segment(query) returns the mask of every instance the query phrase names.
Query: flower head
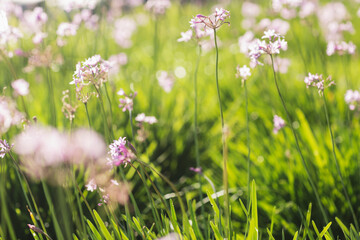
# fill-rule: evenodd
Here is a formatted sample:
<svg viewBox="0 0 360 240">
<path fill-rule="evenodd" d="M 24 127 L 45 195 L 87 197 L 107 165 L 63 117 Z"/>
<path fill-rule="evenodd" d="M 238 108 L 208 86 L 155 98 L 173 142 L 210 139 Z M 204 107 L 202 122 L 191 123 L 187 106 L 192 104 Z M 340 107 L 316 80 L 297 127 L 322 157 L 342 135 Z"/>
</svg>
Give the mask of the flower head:
<svg viewBox="0 0 360 240">
<path fill-rule="evenodd" d="M 167 9 L 171 7 L 171 3 L 170 0 L 148 0 L 145 5 L 145 9 L 151 12 L 156 15 L 164 15 Z"/>
<path fill-rule="evenodd" d="M 360 103 L 360 92 L 356 90 L 355 91 L 351 90 L 347 90 L 345 94 L 345 102 L 349 105 L 349 109 L 352 111 L 356 110 L 354 109 L 359 109 Z"/>
<path fill-rule="evenodd" d="M 156 75 L 156 76 L 158 80 L 159 85 L 162 87 L 165 92 L 169 93 L 172 89 L 175 81 L 174 77 L 167 72 L 165 71 L 158 71 Z"/>
<path fill-rule="evenodd" d="M 13 146 L 13 145 L 10 146 L 7 142 L 6 140 L 1 140 L 0 138 L 0 158 L 4 158 L 5 154 L 9 152 L 10 152 L 10 151 Z"/>
<path fill-rule="evenodd" d="M 247 79 L 247 78 L 251 76 L 250 68 L 249 68 L 245 65 L 242 66 L 244 67 L 240 67 L 239 64 L 236 69 L 236 71 L 237 71 L 235 76 L 237 77 L 235 78 L 240 78 L 242 79 L 242 83 L 244 83 Z"/>
<path fill-rule="evenodd" d="M 273 121 L 274 125 L 273 133 L 276 134 L 277 134 L 280 129 L 281 129 L 286 125 L 284 120 L 280 117 L 278 115 L 274 115 Z"/>
<path fill-rule="evenodd" d="M 0 96 L 0 134 L 2 134 L 6 133 L 11 126 L 20 124 L 23 118 L 23 114 L 18 111 L 14 102 L 10 99 L 6 97 Z"/>
<path fill-rule="evenodd" d="M 29 83 L 23 79 L 18 79 L 11 83 L 11 85 L 14 89 L 16 94 L 20 96 L 24 96 L 28 94 L 29 92 Z"/>
<path fill-rule="evenodd" d="M 136 157 L 132 150 L 128 149 L 126 145 L 127 145 L 126 137 L 122 138 L 121 137 L 117 140 L 114 140 L 112 144 L 109 145 L 109 152 L 108 152 L 110 157 L 108 159 L 109 165 L 114 166 L 118 166 L 124 164 L 125 166 L 130 162 Z"/>
<path fill-rule="evenodd" d="M 311 86 L 311 87 L 315 87 L 317 88 L 320 95 L 322 95 L 325 88 L 326 88 L 334 84 L 335 84 L 333 80 L 332 82 L 331 76 L 328 76 L 328 78 L 324 79 L 322 75 L 323 74 L 314 74 L 308 73 L 310 74 L 306 77 L 305 77 L 304 81 L 307 87 L 307 88 Z"/>
<path fill-rule="evenodd" d="M 194 28 L 197 25 L 201 26 L 204 29 L 208 28 L 212 29 L 216 29 L 220 27 L 225 23 L 230 24 L 229 22 L 225 22 L 226 18 L 230 18 L 230 12 L 222 8 L 216 8 L 214 14 L 213 12 L 210 16 L 206 16 L 199 14 L 190 21 L 190 27 Z"/>
<path fill-rule="evenodd" d="M 128 95 L 125 93 L 123 89 L 120 89 L 117 94 L 121 96 L 123 96 L 123 98 L 120 98 L 119 101 L 120 101 L 119 108 L 122 108 L 122 111 L 125 112 L 126 110 L 131 111 L 133 110 L 133 100 L 137 94 L 137 92 L 131 93 Z"/>
</svg>

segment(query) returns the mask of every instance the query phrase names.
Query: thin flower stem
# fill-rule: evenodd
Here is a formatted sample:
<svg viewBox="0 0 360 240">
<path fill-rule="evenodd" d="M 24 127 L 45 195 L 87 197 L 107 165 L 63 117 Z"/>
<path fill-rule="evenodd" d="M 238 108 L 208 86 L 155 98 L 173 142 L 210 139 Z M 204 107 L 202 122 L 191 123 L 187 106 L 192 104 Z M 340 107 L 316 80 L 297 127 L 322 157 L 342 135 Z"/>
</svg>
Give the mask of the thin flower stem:
<svg viewBox="0 0 360 240">
<path fill-rule="evenodd" d="M 91 128 L 92 127 L 89 114 L 87 106 L 87 103 L 86 102 L 84 103 L 87 117 L 89 126 Z"/>
<path fill-rule="evenodd" d="M 57 239 L 64 239 L 63 232 L 61 229 L 59 224 L 58 221 L 52 199 L 51 198 L 50 193 L 48 187 L 44 181 L 42 181 L 42 184 L 46 200 L 49 206 L 49 210 L 51 214 L 53 223 L 54 223 L 55 233 L 56 233 Z"/>
<path fill-rule="evenodd" d="M 331 126 L 329 118 L 329 115 L 327 107 L 327 103 L 326 98 L 324 93 L 323 95 L 324 105 L 324 109 L 326 117 L 327 123 L 331 137 L 332 143 L 332 149 L 333 157 L 335 161 L 337 172 L 340 178 L 340 179 L 344 193 L 350 209 L 355 225 L 357 231 L 359 231 L 359 227 L 357 219 L 350 200 L 349 196 L 344 183 L 342 174 L 340 168 L 339 163 L 336 156 L 335 147 L 335 142 Z"/>
<path fill-rule="evenodd" d="M 247 160 L 248 174 L 247 179 L 248 197 L 248 209 L 250 209 L 250 186 L 251 170 L 251 166 L 250 157 L 251 153 L 250 142 L 249 121 L 248 104 L 248 94 L 246 81 L 244 81 L 245 95 L 245 99 L 246 117 L 246 123 L 247 141 L 247 147 L 248 149 Z"/>
<path fill-rule="evenodd" d="M 229 236 L 228 235 L 229 217 L 229 203 L 228 182 L 228 178 L 227 163 L 226 144 L 225 131 L 223 113 L 221 100 L 219 84 L 218 77 L 218 49 L 216 33 L 216 29 L 214 29 L 214 38 L 216 53 L 216 80 L 217 92 L 220 110 L 220 114 L 222 127 L 222 143 L 223 149 L 222 153 L 223 157 L 223 180 L 225 195 L 224 194 L 225 222 L 225 237 Z"/>
<path fill-rule="evenodd" d="M 296 133 L 292 125 L 292 120 L 289 113 L 282 95 L 279 88 L 275 71 L 273 57 L 274 56 L 270 55 L 272 64 L 272 68 L 274 76 L 274 80 L 277 90 L 278 94 L 280 98 L 286 114 L 288 122 L 294 136 L 297 149 L 298 152 L 300 156 L 301 160 L 306 172 L 308 179 L 313 190 L 319 206 L 323 216 L 325 224 L 329 223 L 327 215 L 324 209 L 319 196 L 318 191 L 311 177 L 309 170 L 302 153 L 298 140 Z M 329 231 L 332 236 L 332 233 L 330 229 L 329 230 Z"/>
<path fill-rule="evenodd" d="M 104 125 L 104 129 L 106 138 L 108 141 L 109 144 L 112 141 L 110 135 L 109 130 L 109 126 L 107 121 L 106 114 L 104 107 L 102 96 L 99 90 L 94 83 L 94 88 L 95 88 L 98 95 L 99 96 L 100 106 L 102 112 L 101 116 L 102 114 Z"/>
<path fill-rule="evenodd" d="M 50 68 L 48 66 L 47 71 L 48 90 L 49 89 L 48 95 L 50 104 L 50 116 L 52 125 L 56 127 L 57 125 L 56 107 L 55 102 L 54 91 L 53 82 L 51 76 Z"/>
<path fill-rule="evenodd" d="M 134 130 L 133 123 L 132 114 L 132 110 L 129 110 L 129 118 L 131 129 L 132 137 L 132 141 L 134 145 L 135 149 L 136 149 L 135 135 Z"/>
<path fill-rule="evenodd" d="M 24 174 L 20 169 L 20 168 L 16 162 L 14 157 L 12 155 L 10 151 L 9 154 L 10 158 L 11 158 L 16 170 L 17 174 L 19 174 L 20 173 L 23 178 L 26 185 L 34 206 L 35 208 L 36 213 L 39 219 L 42 229 L 46 234 L 47 232 L 45 226 L 39 211 L 38 206 L 35 200 L 34 196 L 32 192 L 29 184 L 27 180 L 25 175 Z M 28 203 L 29 204 L 29 208 L 31 209 L 31 205 Z M 20 181 L 20 177 L 18 175 L 19 179 Z M 26 195 L 25 191 L 24 194 Z"/>
<path fill-rule="evenodd" d="M 198 46 L 198 55 L 195 68 L 194 77 L 194 129 L 194 138 L 195 142 L 196 162 L 197 168 L 201 168 L 200 161 L 199 149 L 198 138 L 198 116 L 197 118 L 198 110 L 198 101 L 197 78 L 198 70 L 200 62 L 202 50 L 200 43 Z M 203 202 L 203 196 L 202 185 L 201 176 L 202 175 L 198 174 L 199 190 L 200 202 L 202 203 Z M 203 204 L 202 204 L 201 205 L 201 216 L 205 216 L 205 210 Z M 205 232 L 207 233 L 207 227 L 208 225 L 205 217 L 204 219 Z M 205 237 L 208 238 L 208 236 Z"/>
<path fill-rule="evenodd" d="M 107 88 L 107 84 L 105 83 L 104 82 L 104 86 L 107 99 L 109 105 L 110 119 L 110 129 L 112 133 L 113 131 L 113 116 L 112 109 L 112 105 L 108 92 Z"/>
<path fill-rule="evenodd" d="M 76 186 L 75 188 L 76 183 L 75 183 L 76 181 L 75 172 L 73 169 L 72 174 L 72 179 L 74 186 L 74 191 L 76 198 L 77 204 L 79 209 L 81 221 L 82 229 L 84 236 L 86 236 L 86 232 L 85 228 L 86 230 L 83 210 L 82 208 L 81 203 L 79 196 L 76 191 L 77 191 Z"/>
</svg>

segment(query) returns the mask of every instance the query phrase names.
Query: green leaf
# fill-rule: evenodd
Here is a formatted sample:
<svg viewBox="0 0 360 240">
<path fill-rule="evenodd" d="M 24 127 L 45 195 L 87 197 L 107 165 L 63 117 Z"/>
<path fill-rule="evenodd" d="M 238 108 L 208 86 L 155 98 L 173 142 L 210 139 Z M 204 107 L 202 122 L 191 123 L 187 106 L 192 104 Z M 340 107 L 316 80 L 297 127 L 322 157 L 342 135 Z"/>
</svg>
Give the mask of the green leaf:
<svg viewBox="0 0 360 240">
<path fill-rule="evenodd" d="M 96 210 L 93 210 L 93 212 L 95 216 L 97 222 L 98 222 L 100 229 L 100 230 L 102 234 L 105 238 L 107 240 L 113 240 L 111 235 L 107 228 L 106 227 L 103 221 L 99 215 Z"/>
<path fill-rule="evenodd" d="M 223 238 L 220 233 L 218 228 L 211 220 L 210 222 L 211 228 L 213 229 L 215 238 L 217 240 L 223 240 Z"/>
<path fill-rule="evenodd" d="M 102 239 L 101 235 L 97 230 L 93 224 L 92 224 L 90 220 L 87 219 L 87 222 L 91 230 L 94 235 L 94 236 L 97 240 L 101 240 Z"/>
<path fill-rule="evenodd" d="M 335 219 L 338 224 L 342 230 L 346 239 L 349 239 L 350 237 L 350 233 L 348 229 L 342 222 L 339 218 L 335 217 Z"/>
<path fill-rule="evenodd" d="M 326 225 L 320 234 L 320 238 L 322 238 L 328 230 L 330 227 L 332 223 L 333 222 L 331 222 L 327 224 L 327 227 Z"/>
</svg>

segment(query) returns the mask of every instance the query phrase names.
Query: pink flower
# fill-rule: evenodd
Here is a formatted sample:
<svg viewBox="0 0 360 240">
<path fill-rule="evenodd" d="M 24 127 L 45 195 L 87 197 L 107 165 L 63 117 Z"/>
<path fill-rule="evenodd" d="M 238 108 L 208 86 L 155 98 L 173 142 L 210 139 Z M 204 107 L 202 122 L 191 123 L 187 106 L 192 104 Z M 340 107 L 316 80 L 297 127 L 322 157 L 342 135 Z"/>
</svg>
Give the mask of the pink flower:
<svg viewBox="0 0 360 240">
<path fill-rule="evenodd" d="M 0 10 L 0 36 L 3 33 L 7 32 L 9 29 L 8 21 L 7 19 L 6 12 L 2 10 Z"/>
<path fill-rule="evenodd" d="M 77 32 L 78 26 L 76 24 L 65 22 L 61 22 L 63 23 L 60 23 L 56 32 L 57 35 L 61 37 L 70 36 L 75 36 Z"/>
<path fill-rule="evenodd" d="M 94 179 L 92 179 L 84 186 L 88 189 L 86 190 L 91 192 L 95 191 L 97 188 L 97 187 L 96 183 Z"/>
<path fill-rule="evenodd" d="M 18 79 L 11 83 L 11 85 L 14 89 L 16 94 L 20 96 L 24 96 L 29 94 L 29 83 L 23 79 Z"/>
<path fill-rule="evenodd" d="M 165 92 L 169 93 L 172 89 L 175 82 L 175 81 L 174 77 L 167 72 L 165 71 L 158 71 L 156 75 L 158 80 L 159 85 L 162 87 Z"/>
<path fill-rule="evenodd" d="M 216 29 L 220 27 L 225 23 L 230 24 L 229 22 L 225 22 L 226 18 L 230 18 L 230 12 L 222 8 L 216 8 L 214 14 L 213 12 L 210 16 L 206 16 L 199 14 L 190 21 L 190 27 L 194 28 L 197 24 L 198 25 L 205 29 L 208 28 L 212 29 Z"/>
<path fill-rule="evenodd" d="M 274 122 L 274 126 L 273 133 L 276 134 L 277 134 L 280 129 L 281 129 L 286 125 L 284 120 L 280 117 L 278 115 L 274 115 L 273 122 Z"/>
<path fill-rule="evenodd" d="M 138 114 L 135 119 L 137 122 L 141 123 L 145 122 L 146 123 L 152 124 L 157 123 L 157 121 L 156 117 L 152 116 L 147 116 L 143 113 L 139 114 Z"/>
<path fill-rule="evenodd" d="M 189 30 L 185 32 L 181 32 L 181 38 L 180 38 L 176 41 L 181 42 L 187 42 L 191 40 L 193 33 L 193 31 L 191 30 Z"/>
<path fill-rule="evenodd" d="M 245 65 L 242 66 L 244 67 L 240 67 L 239 64 L 236 69 L 237 70 L 236 74 L 236 78 L 241 78 L 242 80 L 243 85 L 244 83 L 248 78 L 249 77 L 251 76 L 250 68 L 249 68 Z"/>
<path fill-rule="evenodd" d="M 5 154 L 9 152 L 10 152 L 10 151 L 13 146 L 13 145 L 10 146 L 7 142 L 6 140 L 1 140 L 0 138 L 0 158 L 4 158 Z"/>
<path fill-rule="evenodd" d="M 151 12 L 156 15 L 161 15 L 165 14 L 166 10 L 171 7 L 171 3 L 170 0 L 148 0 L 145 5 L 145 9 Z"/>
<path fill-rule="evenodd" d="M 349 109 L 352 111 L 356 109 L 357 108 L 359 108 L 360 104 L 360 92 L 356 90 L 355 91 L 351 90 L 347 90 L 345 94 L 345 102 L 349 105 Z"/>
<path fill-rule="evenodd" d="M 0 135 L 5 134 L 11 126 L 20 124 L 23 118 L 23 115 L 16 109 L 16 105 L 15 104 L 11 99 L 4 97 L 0 97 Z"/>
<path fill-rule="evenodd" d="M 117 94 L 124 97 L 125 98 L 120 98 L 119 101 L 120 101 L 119 108 L 122 108 L 122 111 L 125 112 L 126 110 L 131 111 L 133 110 L 133 100 L 137 94 L 137 92 L 131 93 L 128 95 L 125 93 L 123 89 L 120 89 Z"/>
<path fill-rule="evenodd" d="M 329 77 L 327 79 L 323 79 L 323 76 L 318 74 L 313 74 L 309 73 L 307 77 L 305 77 L 304 81 L 306 84 L 307 88 L 311 86 L 311 87 L 315 87 L 318 88 L 318 91 L 320 95 L 322 95 L 325 88 L 326 88 L 334 84 L 335 84 L 334 81 L 331 80 L 331 76 L 327 76 Z"/>
<path fill-rule="evenodd" d="M 120 137 L 118 140 L 114 140 L 112 144 L 108 145 L 110 150 L 108 153 L 110 157 L 108 159 L 108 164 L 112 166 L 118 166 L 124 164 L 125 166 L 134 159 L 136 158 L 135 154 L 129 149 L 126 146 L 127 142 L 125 137 L 123 138 Z"/>
</svg>

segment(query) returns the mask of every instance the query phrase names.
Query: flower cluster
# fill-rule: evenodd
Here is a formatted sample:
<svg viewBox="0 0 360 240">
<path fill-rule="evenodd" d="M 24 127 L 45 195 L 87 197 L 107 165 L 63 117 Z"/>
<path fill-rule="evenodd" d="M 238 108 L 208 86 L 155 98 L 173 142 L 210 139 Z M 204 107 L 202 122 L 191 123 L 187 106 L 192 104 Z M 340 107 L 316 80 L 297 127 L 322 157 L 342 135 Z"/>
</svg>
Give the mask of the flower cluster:
<svg viewBox="0 0 360 240">
<path fill-rule="evenodd" d="M 157 121 L 156 117 L 152 116 L 147 116 L 143 113 L 141 113 L 137 115 L 135 119 L 137 122 L 137 126 L 139 127 L 137 131 L 137 135 L 136 139 L 140 142 L 144 142 L 146 140 L 148 136 L 148 132 L 146 130 L 144 126 L 144 123 L 147 123 L 151 125 L 155 123 L 157 123 Z"/>
<path fill-rule="evenodd" d="M 20 124 L 23 118 L 23 114 L 18 111 L 14 102 L 10 99 L 6 97 L 2 96 L 0 96 L 0 135 L 6 133 L 11 126 Z"/>
<path fill-rule="evenodd" d="M 220 27 L 225 23 L 230 24 L 229 22 L 225 22 L 226 18 L 230 18 L 230 12 L 222 8 L 216 8 L 214 14 L 213 12 L 210 16 L 206 16 L 199 14 L 190 21 L 191 27 L 193 28 L 198 24 L 203 27 L 203 29 L 209 28 L 210 29 L 214 29 L 214 30 Z"/>
<path fill-rule="evenodd" d="M 275 134 L 277 134 L 280 129 L 281 129 L 286 125 L 284 120 L 280 117 L 278 115 L 274 115 L 273 121 L 274 125 L 273 132 Z"/>
<path fill-rule="evenodd" d="M 346 41 L 337 42 L 333 41 L 329 41 L 328 43 L 326 52 L 328 56 L 330 56 L 336 53 L 339 55 L 343 55 L 343 54 L 347 53 L 351 55 L 355 54 L 356 47 L 351 41 L 348 43 L 344 42 Z"/>
<path fill-rule="evenodd" d="M 131 150 L 126 146 L 127 144 L 126 138 L 121 138 L 121 136 L 118 140 L 114 140 L 112 144 L 108 145 L 110 150 L 108 153 L 110 157 L 108 159 L 108 164 L 112 166 L 118 166 L 124 164 L 125 166 L 129 163 L 134 159 L 136 158 L 136 157 L 132 150 Z"/>
<path fill-rule="evenodd" d="M 131 38 L 137 29 L 137 24 L 135 20 L 129 17 L 123 17 L 121 18 L 116 20 L 114 25 L 115 27 L 113 32 L 113 36 L 115 40 L 115 41 L 120 47 L 125 48 L 129 48 L 132 46 L 132 42 Z"/>
<path fill-rule="evenodd" d="M 328 78 L 324 79 L 322 75 L 323 74 L 314 74 L 308 73 L 310 74 L 306 77 L 305 77 L 304 81 L 307 87 L 307 88 L 311 86 L 317 88 L 320 95 L 322 95 L 325 88 L 326 88 L 334 84 L 335 84 L 334 81 L 331 80 L 331 76 L 328 76 Z"/>
<path fill-rule="evenodd" d="M 116 93 L 119 95 L 125 97 L 118 100 L 120 101 L 119 108 L 122 108 L 122 111 L 125 112 L 126 110 L 131 111 L 133 110 L 133 100 L 137 94 L 137 92 L 131 93 L 128 95 L 125 93 L 123 89 L 121 89 Z"/>
<path fill-rule="evenodd" d="M 145 9 L 151 12 L 156 15 L 164 15 L 167 9 L 171 7 L 171 3 L 170 0 L 148 0 L 145 5 Z"/>
<path fill-rule="evenodd" d="M 4 158 L 5 154 L 9 152 L 10 152 L 10 151 L 13 146 L 13 145 L 10 146 L 7 142 L 6 140 L 1 140 L 0 138 L 0 158 Z"/>
<path fill-rule="evenodd" d="M 69 90 L 65 90 L 64 92 L 63 90 L 62 105 L 62 111 L 66 118 L 70 120 L 71 123 L 74 118 L 75 118 L 75 114 L 77 107 L 78 106 L 72 106 L 69 102 L 68 104 L 67 99 L 70 99 L 69 94 Z"/>
<path fill-rule="evenodd" d="M 72 164 L 84 164 L 89 165 L 100 161 L 106 157 L 106 146 L 102 137 L 94 131 L 85 129 L 80 129 L 76 130 L 70 135 L 61 132 L 53 128 L 36 126 L 29 126 L 27 129 L 16 137 L 14 142 L 15 147 L 15 151 L 20 157 L 21 163 L 28 174 L 32 177 L 38 179 L 50 179 L 60 177 L 56 172 L 61 172 L 63 165 Z"/>
<path fill-rule="evenodd" d="M 152 116 L 146 116 L 145 113 L 141 113 L 137 115 L 135 119 L 138 123 L 145 123 L 152 124 L 157 123 L 157 121 L 156 117 Z"/>
<path fill-rule="evenodd" d="M 284 37 L 276 33 L 275 30 L 269 29 L 270 30 L 264 32 L 264 36 L 261 38 L 266 40 L 259 40 L 259 39 L 249 46 L 249 56 L 251 60 L 252 64 L 252 66 L 261 65 L 263 64 L 257 60 L 264 54 L 272 55 L 279 54 L 281 49 L 282 50 L 287 50 L 287 43 L 284 38 Z"/>
<path fill-rule="evenodd" d="M 349 105 L 349 109 L 353 111 L 356 109 L 359 109 L 360 103 L 360 92 L 356 90 L 355 91 L 351 90 L 347 90 L 345 94 L 345 102 Z"/>
<path fill-rule="evenodd" d="M 23 96 L 27 95 L 29 92 L 29 83 L 23 79 L 18 79 L 14 81 L 11 84 L 14 90 L 16 95 Z"/>
<path fill-rule="evenodd" d="M 241 78 L 242 80 L 242 84 L 244 84 L 244 83 L 248 78 L 249 77 L 251 76 L 250 68 L 249 68 L 245 65 L 242 67 L 241 67 L 238 65 L 236 69 L 236 75 L 235 73 L 236 78 Z"/>
<path fill-rule="evenodd" d="M 89 85 L 94 85 L 98 90 L 103 83 L 107 81 L 108 71 L 109 73 L 110 66 L 109 62 L 102 59 L 100 55 L 96 55 L 87 59 L 83 62 L 77 63 L 75 71 L 73 75 L 73 81 L 69 82 L 76 85 L 77 98 L 82 101 L 84 96 L 81 94 L 83 87 Z"/>
<path fill-rule="evenodd" d="M 158 80 L 159 85 L 162 87 L 165 92 L 169 93 L 172 89 L 175 82 L 175 81 L 174 77 L 167 72 L 165 71 L 158 71 L 156 75 L 156 76 Z"/>
</svg>

